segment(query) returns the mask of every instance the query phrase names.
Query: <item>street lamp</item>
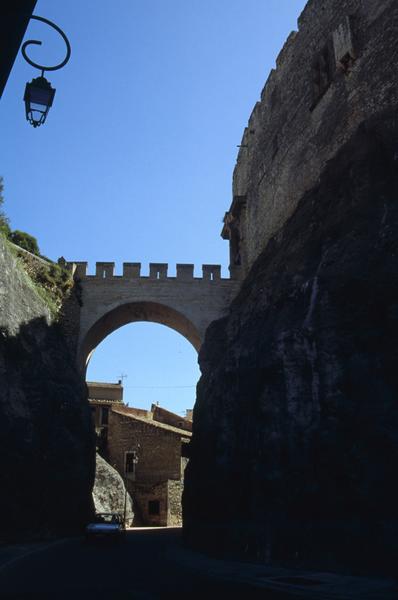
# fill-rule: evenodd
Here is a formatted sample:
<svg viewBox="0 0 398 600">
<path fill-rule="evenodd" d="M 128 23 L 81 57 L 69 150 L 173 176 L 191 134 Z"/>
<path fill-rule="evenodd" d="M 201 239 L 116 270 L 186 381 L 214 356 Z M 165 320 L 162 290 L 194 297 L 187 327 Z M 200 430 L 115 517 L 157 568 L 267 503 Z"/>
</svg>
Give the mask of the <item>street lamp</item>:
<svg viewBox="0 0 398 600">
<path fill-rule="evenodd" d="M 24 58 L 29 64 L 41 71 L 41 76 L 33 79 L 31 82 L 26 84 L 24 96 L 26 119 L 36 128 L 44 123 L 50 108 L 52 106 L 56 90 L 52 88 L 51 84 L 44 76 L 44 72 L 57 70 L 65 66 L 69 60 L 71 53 L 71 49 L 69 41 L 63 31 L 56 25 L 50 21 L 42 17 L 36 16 L 30 18 L 41 21 L 51 26 L 61 35 L 65 42 L 67 51 L 65 59 L 57 65 L 53 66 L 46 66 L 40 65 L 32 61 L 26 54 L 26 47 L 31 44 L 37 45 L 41 45 L 42 41 L 34 40 L 26 41 L 22 46 L 21 51 Z"/>
<path fill-rule="evenodd" d="M 52 105 L 54 97 L 56 91 L 47 80 L 45 77 L 41 76 L 32 80 L 32 82 L 26 84 L 24 98 L 26 115 L 26 119 L 35 127 L 42 125 L 45 121 L 49 110 Z"/>
</svg>

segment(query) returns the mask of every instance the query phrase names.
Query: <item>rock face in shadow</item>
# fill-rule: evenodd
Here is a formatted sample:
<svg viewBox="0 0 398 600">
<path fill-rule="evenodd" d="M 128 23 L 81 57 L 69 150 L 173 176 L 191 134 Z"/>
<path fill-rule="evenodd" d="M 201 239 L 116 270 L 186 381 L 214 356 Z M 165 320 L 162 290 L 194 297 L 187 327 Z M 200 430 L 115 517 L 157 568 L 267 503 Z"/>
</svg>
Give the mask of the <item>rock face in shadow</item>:
<svg viewBox="0 0 398 600">
<path fill-rule="evenodd" d="M 2 516 L 1 539 L 40 537 L 57 533 L 65 534 L 78 531 L 91 515 L 93 508 L 91 496 L 95 464 L 95 441 L 85 383 L 76 370 L 73 357 L 66 343 L 62 328 L 53 322 L 45 303 L 1 237 L 0 244 L 0 434 L 1 443 L 0 464 L 0 512 Z"/>
<path fill-rule="evenodd" d="M 185 476 L 184 511 L 185 537 L 190 544 L 222 553 L 232 550 L 264 560 L 328 568 L 371 569 L 395 572 L 398 551 L 398 487 L 395 480 L 398 460 L 398 114 L 385 113 L 361 125 L 356 133 L 326 168 L 317 187 L 305 194 L 292 217 L 257 259 L 231 307 L 229 316 L 210 325 L 199 357 L 202 373 L 194 412 L 192 454 Z"/>
<path fill-rule="evenodd" d="M 131 525 L 134 516 L 130 494 L 126 493 L 125 486 L 122 478 L 118 472 L 97 453 L 96 458 L 96 472 L 93 490 L 93 499 L 96 513 L 107 512 L 116 512 L 123 515 L 126 502 L 126 521 L 127 525 Z"/>
</svg>

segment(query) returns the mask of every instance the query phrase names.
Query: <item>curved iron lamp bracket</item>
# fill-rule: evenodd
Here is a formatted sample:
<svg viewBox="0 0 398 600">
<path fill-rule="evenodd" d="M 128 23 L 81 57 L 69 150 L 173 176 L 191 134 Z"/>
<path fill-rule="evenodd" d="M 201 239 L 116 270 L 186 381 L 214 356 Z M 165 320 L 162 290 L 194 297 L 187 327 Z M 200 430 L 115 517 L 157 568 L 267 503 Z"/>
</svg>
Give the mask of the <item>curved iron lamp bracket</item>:
<svg viewBox="0 0 398 600">
<path fill-rule="evenodd" d="M 29 45 L 41 45 L 43 42 L 36 40 L 29 40 L 25 42 L 22 46 L 21 51 L 24 58 L 30 65 L 42 71 L 42 77 L 45 71 L 53 71 L 63 68 L 69 60 L 71 53 L 71 47 L 69 41 L 63 31 L 56 25 L 47 19 L 37 16 L 32 15 L 31 19 L 37 20 L 45 23 L 49 25 L 57 31 L 62 37 L 66 45 L 66 49 L 67 51 L 65 59 L 57 65 L 53 66 L 46 66 L 40 65 L 32 61 L 27 55 L 25 49 Z"/>
</svg>

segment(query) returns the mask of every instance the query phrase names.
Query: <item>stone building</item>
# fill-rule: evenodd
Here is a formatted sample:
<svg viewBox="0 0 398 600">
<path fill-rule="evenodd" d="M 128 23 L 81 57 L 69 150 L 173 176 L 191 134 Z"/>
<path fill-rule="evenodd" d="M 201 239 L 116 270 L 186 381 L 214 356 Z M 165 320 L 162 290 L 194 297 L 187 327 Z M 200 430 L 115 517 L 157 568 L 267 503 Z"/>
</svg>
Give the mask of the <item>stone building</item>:
<svg viewBox="0 0 398 600">
<path fill-rule="evenodd" d="M 109 461 L 125 478 L 127 489 L 134 499 L 135 525 L 182 525 L 181 502 L 185 468 L 188 458 L 188 447 L 191 435 L 192 423 L 186 419 L 154 405 L 147 411 L 114 404 L 109 415 L 108 450 Z"/>
<path fill-rule="evenodd" d="M 127 489 L 134 501 L 134 525 L 177 526 L 182 524 L 181 501 L 185 468 L 188 460 L 189 444 L 192 433 L 192 411 L 188 411 L 185 418 L 154 404 L 147 410 L 127 407 L 123 402 L 123 389 L 120 381 L 118 384 L 88 383 L 89 397 L 96 428 L 99 451 L 124 479 Z"/>
<path fill-rule="evenodd" d="M 120 381 L 117 383 L 87 382 L 89 401 L 91 408 L 97 440 L 97 447 L 101 454 L 106 455 L 106 449 L 109 418 L 109 412 L 113 405 L 123 405 L 123 388 Z"/>
</svg>

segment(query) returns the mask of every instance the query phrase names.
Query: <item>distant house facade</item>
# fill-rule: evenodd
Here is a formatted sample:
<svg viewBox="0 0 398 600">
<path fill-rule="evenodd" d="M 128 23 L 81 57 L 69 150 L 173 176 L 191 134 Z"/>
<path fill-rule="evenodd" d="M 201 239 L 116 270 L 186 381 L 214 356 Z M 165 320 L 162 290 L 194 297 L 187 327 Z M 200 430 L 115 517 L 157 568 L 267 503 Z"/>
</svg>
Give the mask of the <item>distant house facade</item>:
<svg viewBox="0 0 398 600">
<path fill-rule="evenodd" d="M 107 453 L 107 441 L 109 421 L 109 414 L 113 406 L 123 406 L 123 388 L 120 380 L 117 384 L 94 382 L 87 383 L 89 400 L 90 405 L 97 438 L 97 449 L 104 458 L 108 460 Z"/>
<path fill-rule="evenodd" d="M 115 384 L 88 383 L 89 398 L 93 411 L 98 439 L 103 443 L 100 451 L 106 459 L 123 476 L 127 488 L 134 501 L 134 525 L 177 526 L 182 524 L 181 501 L 185 468 L 188 461 L 190 440 L 192 433 L 192 423 L 190 410 L 187 417 L 182 417 L 153 404 L 149 410 L 128 407 L 122 403 L 123 389 L 120 382 Z M 104 398 L 107 394 L 113 397 Z"/>
</svg>

